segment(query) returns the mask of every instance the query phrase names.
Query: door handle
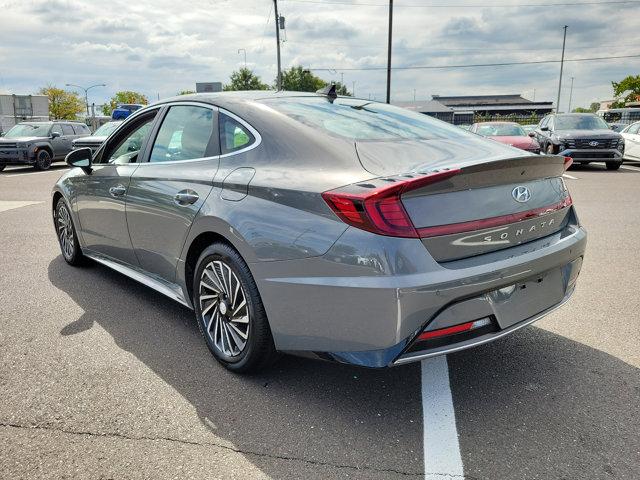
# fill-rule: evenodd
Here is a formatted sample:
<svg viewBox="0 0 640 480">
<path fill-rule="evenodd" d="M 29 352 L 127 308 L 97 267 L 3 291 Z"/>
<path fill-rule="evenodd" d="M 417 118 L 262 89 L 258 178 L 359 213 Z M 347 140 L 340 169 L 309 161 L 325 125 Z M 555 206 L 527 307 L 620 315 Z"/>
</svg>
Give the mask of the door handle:
<svg viewBox="0 0 640 480">
<path fill-rule="evenodd" d="M 113 187 L 109 188 L 109 192 L 111 196 L 115 197 L 119 197 L 123 196 L 126 192 L 126 187 L 120 184 Z"/>
<path fill-rule="evenodd" d="M 193 204 L 198 201 L 199 195 L 195 191 L 187 189 L 179 192 L 175 195 L 174 199 L 177 204 L 183 206 L 189 205 Z"/>
</svg>

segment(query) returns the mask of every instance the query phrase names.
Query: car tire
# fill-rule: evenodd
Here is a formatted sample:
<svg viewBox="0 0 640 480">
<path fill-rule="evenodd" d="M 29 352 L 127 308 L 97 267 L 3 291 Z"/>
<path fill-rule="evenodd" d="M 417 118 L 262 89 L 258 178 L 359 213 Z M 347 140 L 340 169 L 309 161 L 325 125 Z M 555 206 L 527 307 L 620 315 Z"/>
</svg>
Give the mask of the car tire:
<svg viewBox="0 0 640 480">
<path fill-rule="evenodd" d="M 85 258 L 80 247 L 71 212 L 64 199 L 60 198 L 56 205 L 54 221 L 57 235 L 63 258 L 69 265 L 78 266 L 84 263 Z"/>
<path fill-rule="evenodd" d="M 618 170 L 621 166 L 623 162 L 606 162 L 606 166 L 607 170 Z"/>
<path fill-rule="evenodd" d="M 34 166 L 37 170 L 44 171 L 50 168 L 52 162 L 52 158 L 50 154 L 47 150 L 41 149 L 37 154 L 36 158 L 36 162 Z"/>
<path fill-rule="evenodd" d="M 247 265 L 237 251 L 225 243 L 214 243 L 203 251 L 196 265 L 193 286 L 193 303 L 197 321 L 200 331 L 215 359 L 226 368 L 237 373 L 253 373 L 269 367 L 278 358 L 267 317 L 257 286 Z"/>
</svg>

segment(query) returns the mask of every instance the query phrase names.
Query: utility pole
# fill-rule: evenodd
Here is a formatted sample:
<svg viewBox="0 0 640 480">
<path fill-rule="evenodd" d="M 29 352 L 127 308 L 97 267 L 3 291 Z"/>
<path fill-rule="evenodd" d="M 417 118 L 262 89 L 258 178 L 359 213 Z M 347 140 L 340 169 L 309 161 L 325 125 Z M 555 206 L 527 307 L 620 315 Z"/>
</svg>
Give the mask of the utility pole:
<svg viewBox="0 0 640 480">
<path fill-rule="evenodd" d="M 390 91 L 391 87 L 391 68 L 392 46 L 392 28 L 393 6 L 393 0 L 389 0 L 389 12 L 388 39 L 388 51 L 387 74 L 386 102 L 389 105 L 391 95 Z"/>
<path fill-rule="evenodd" d="M 566 25 L 562 28 L 564 29 L 563 40 L 562 52 L 560 69 L 560 73 L 558 90 L 556 106 L 556 113 L 559 113 L 559 107 L 561 92 L 563 69 L 564 57 L 565 53 L 566 35 L 568 26 Z"/>
<path fill-rule="evenodd" d="M 572 92 L 573 90 L 574 77 L 571 77 L 571 83 L 569 100 L 568 111 L 567 113 L 571 113 Z"/>
<path fill-rule="evenodd" d="M 277 0 L 273 0 L 274 2 L 275 24 L 276 31 L 277 53 L 277 78 L 276 82 L 277 86 L 277 90 L 281 90 L 282 88 L 281 60 L 280 45 L 279 20 Z"/>
<path fill-rule="evenodd" d="M 355 91 L 355 81 L 356 80 L 352 81 L 352 96 L 354 97 L 356 96 Z"/>
<path fill-rule="evenodd" d="M 246 49 L 242 48 L 239 48 L 237 51 L 237 52 L 239 55 L 241 51 L 242 52 L 244 53 L 244 67 L 246 70 L 247 66 L 246 53 Z"/>
<path fill-rule="evenodd" d="M 87 87 L 86 88 L 78 85 L 72 84 L 65 84 L 65 86 L 78 88 L 85 91 L 85 96 L 86 112 L 88 118 L 90 116 L 89 112 L 88 95 L 88 91 L 93 88 L 98 87 L 106 87 L 106 84 L 98 84 Z"/>
</svg>

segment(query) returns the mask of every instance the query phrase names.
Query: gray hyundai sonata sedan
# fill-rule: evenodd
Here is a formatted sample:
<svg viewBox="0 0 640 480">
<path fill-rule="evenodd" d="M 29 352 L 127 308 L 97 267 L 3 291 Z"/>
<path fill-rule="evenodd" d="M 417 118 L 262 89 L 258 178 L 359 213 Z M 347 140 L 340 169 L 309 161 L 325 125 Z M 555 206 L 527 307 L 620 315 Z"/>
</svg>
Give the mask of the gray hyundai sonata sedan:
<svg viewBox="0 0 640 480">
<path fill-rule="evenodd" d="M 53 189 L 52 208 L 55 227 L 65 261 L 74 266 L 89 258 L 146 285 L 194 310 L 202 335 L 215 358 L 232 371 L 249 372 L 270 365 L 279 351 L 368 367 L 399 365 L 493 341 L 529 324 L 561 305 L 573 292 L 586 246 L 586 232 L 580 225 L 562 176 L 568 163 L 561 156 L 531 154 L 478 136 L 429 117 L 385 104 L 322 92 L 315 94 L 262 91 L 181 96 L 140 109 L 115 130 L 93 156 L 90 149 L 77 149 L 66 158 L 74 168 L 65 173 Z"/>
</svg>

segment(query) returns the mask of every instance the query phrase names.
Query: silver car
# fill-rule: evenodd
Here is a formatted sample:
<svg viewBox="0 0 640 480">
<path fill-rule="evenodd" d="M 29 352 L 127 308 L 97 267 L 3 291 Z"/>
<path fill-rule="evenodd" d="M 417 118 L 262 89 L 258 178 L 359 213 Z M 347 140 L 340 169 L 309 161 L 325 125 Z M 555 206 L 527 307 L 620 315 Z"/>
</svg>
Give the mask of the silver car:
<svg viewBox="0 0 640 480">
<path fill-rule="evenodd" d="M 74 266 L 88 258 L 116 270 L 193 309 L 206 343 L 216 359 L 232 371 L 247 372 L 266 367 L 282 352 L 370 367 L 399 365 L 492 341 L 527 325 L 561 305 L 572 295 L 587 242 L 562 176 L 567 165 L 563 157 L 533 154 L 477 136 L 433 118 L 389 105 L 327 93 L 259 92 L 184 95 L 143 108 L 119 126 L 93 156 L 88 148 L 72 151 L 66 159 L 73 167 L 54 186 L 52 204 L 54 222 L 64 258 Z"/>
</svg>

